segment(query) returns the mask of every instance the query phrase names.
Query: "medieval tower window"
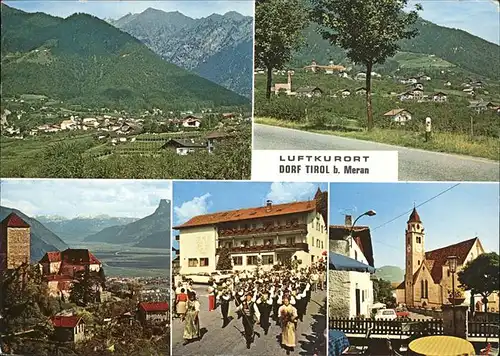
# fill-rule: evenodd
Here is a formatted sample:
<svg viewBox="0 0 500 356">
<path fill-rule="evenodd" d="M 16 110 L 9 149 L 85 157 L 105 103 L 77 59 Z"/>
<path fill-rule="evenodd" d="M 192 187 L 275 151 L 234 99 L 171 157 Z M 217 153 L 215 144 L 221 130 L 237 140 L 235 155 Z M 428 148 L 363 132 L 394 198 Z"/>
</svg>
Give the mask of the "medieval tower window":
<svg viewBox="0 0 500 356">
<path fill-rule="evenodd" d="M 416 237 L 416 242 L 419 243 L 421 243 L 421 237 L 419 236 Z"/>
<path fill-rule="evenodd" d="M 418 265 L 420 265 L 420 260 L 418 260 Z"/>
</svg>

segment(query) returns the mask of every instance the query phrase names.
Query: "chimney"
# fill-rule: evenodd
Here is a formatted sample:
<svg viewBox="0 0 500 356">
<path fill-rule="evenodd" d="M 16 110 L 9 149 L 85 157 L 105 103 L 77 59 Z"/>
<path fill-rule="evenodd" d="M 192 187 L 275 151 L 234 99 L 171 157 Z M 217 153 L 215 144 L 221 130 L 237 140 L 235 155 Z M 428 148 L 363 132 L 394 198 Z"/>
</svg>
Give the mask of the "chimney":
<svg viewBox="0 0 500 356">
<path fill-rule="evenodd" d="M 267 200 L 266 203 L 266 212 L 270 212 L 272 209 L 272 200 Z"/>
<path fill-rule="evenodd" d="M 345 226 L 351 227 L 352 225 L 352 216 L 350 215 L 345 215 Z"/>
</svg>

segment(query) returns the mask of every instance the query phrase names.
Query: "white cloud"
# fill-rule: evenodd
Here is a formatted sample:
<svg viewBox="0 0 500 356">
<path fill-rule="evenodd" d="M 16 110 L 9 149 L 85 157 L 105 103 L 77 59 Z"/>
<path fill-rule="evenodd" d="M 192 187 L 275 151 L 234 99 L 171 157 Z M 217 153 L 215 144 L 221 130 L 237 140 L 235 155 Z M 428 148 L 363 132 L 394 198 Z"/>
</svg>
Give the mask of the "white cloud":
<svg viewBox="0 0 500 356">
<path fill-rule="evenodd" d="M 172 185 L 170 181 L 111 180 L 32 180 L 17 179 L 13 180 L 2 180 L 0 201 L 1 205 L 18 209 L 31 216 L 42 215 L 56 215 L 70 218 L 78 216 L 84 216 L 107 215 L 119 217 L 143 217 L 154 212 L 159 203 L 160 199 L 172 200 Z"/>
<path fill-rule="evenodd" d="M 316 193 L 317 185 L 310 183 L 279 183 L 275 182 L 271 184 L 269 193 L 267 194 L 266 198 L 273 201 L 275 203 L 283 203 L 295 201 L 299 201 L 312 199 Z"/>
<path fill-rule="evenodd" d="M 195 216 L 200 215 L 207 214 L 208 210 L 212 204 L 212 203 L 209 199 L 211 196 L 210 192 L 198 197 L 194 197 L 192 200 L 183 202 L 180 206 L 174 206 L 174 215 L 176 224 L 180 224 L 185 222 Z"/>
</svg>

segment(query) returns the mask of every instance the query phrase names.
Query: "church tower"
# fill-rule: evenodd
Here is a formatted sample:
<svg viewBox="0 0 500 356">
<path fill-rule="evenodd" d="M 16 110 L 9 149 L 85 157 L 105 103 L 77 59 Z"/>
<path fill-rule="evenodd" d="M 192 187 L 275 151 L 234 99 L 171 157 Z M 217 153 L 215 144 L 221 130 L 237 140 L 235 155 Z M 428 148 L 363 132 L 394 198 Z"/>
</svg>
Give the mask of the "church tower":
<svg viewBox="0 0 500 356">
<path fill-rule="evenodd" d="M 425 259 L 425 253 L 424 244 L 425 236 L 423 224 L 418 213 L 415 208 L 414 208 L 408 220 L 405 234 L 406 240 L 405 241 L 406 248 L 405 285 L 405 295 L 406 305 L 410 306 L 414 306 L 414 293 L 413 276 Z"/>
</svg>

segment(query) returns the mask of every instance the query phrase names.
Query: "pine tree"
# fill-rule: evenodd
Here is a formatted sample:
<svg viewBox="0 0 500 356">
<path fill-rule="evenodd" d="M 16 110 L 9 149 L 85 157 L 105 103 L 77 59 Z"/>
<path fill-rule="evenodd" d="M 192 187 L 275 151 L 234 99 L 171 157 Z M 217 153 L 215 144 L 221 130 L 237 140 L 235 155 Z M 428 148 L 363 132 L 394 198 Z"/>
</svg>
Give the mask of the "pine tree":
<svg viewBox="0 0 500 356">
<path fill-rule="evenodd" d="M 216 267 L 217 270 L 231 270 L 233 269 L 231 257 L 230 252 L 228 248 L 222 248 L 220 249 L 219 258 Z"/>
</svg>

